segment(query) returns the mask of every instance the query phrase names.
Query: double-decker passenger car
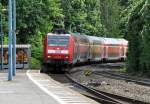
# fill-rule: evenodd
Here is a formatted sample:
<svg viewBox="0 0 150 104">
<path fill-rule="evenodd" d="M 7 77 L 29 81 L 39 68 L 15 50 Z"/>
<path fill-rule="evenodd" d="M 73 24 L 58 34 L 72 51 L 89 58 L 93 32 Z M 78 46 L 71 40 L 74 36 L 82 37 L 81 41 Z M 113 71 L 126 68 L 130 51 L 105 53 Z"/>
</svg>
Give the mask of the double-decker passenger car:
<svg viewBox="0 0 150 104">
<path fill-rule="evenodd" d="M 104 41 L 105 47 L 105 59 L 108 60 L 119 60 L 123 57 L 121 56 L 122 54 L 122 49 L 121 51 L 122 46 L 122 42 L 118 39 L 112 38 L 103 38 L 106 40 Z"/>
<path fill-rule="evenodd" d="M 99 36 L 99 38 L 95 36 L 88 36 L 88 38 L 90 42 L 90 50 L 89 54 L 90 52 L 89 56 L 89 60 L 92 61 L 102 61 L 104 58 L 104 51 L 105 53 L 104 47 L 104 43 L 103 45 L 104 41 L 104 38 L 100 38 Z"/>
<path fill-rule="evenodd" d="M 71 65 L 78 64 L 86 62 L 97 62 L 105 60 L 118 60 L 125 59 L 126 57 L 127 47 L 128 43 L 129 42 L 124 39 L 108 38 L 106 38 L 93 36 L 89 36 L 85 35 L 71 33 L 69 34 L 59 34 L 49 33 L 45 36 L 44 45 L 44 64 L 47 65 L 49 65 L 48 64 L 57 66 L 66 64 L 67 65 Z M 47 67 L 45 71 L 45 69 L 41 71 L 47 72 L 48 71 L 49 71 Z"/>
</svg>

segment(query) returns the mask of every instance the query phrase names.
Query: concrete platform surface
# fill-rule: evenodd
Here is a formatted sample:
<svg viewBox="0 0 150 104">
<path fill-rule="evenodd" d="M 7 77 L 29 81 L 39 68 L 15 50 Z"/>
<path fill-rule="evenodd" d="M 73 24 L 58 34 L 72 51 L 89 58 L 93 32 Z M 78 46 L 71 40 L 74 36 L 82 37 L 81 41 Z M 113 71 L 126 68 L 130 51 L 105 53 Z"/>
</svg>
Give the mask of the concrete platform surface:
<svg viewBox="0 0 150 104">
<path fill-rule="evenodd" d="M 38 87 L 30 80 L 29 79 L 27 75 L 25 74 L 27 73 L 16 73 L 18 74 L 14 77 L 13 81 L 7 81 L 7 74 L 5 73 L 0 73 L 0 104 L 59 104 L 56 100 L 49 96 Z"/>
<path fill-rule="evenodd" d="M 39 73 L 39 71 L 26 71 L 28 72 L 16 73 L 18 74 L 14 77 L 13 81 L 7 81 L 7 73 L 0 73 L 0 104 L 100 104 L 80 94 L 65 86 L 49 77 L 48 75 Z"/>
</svg>

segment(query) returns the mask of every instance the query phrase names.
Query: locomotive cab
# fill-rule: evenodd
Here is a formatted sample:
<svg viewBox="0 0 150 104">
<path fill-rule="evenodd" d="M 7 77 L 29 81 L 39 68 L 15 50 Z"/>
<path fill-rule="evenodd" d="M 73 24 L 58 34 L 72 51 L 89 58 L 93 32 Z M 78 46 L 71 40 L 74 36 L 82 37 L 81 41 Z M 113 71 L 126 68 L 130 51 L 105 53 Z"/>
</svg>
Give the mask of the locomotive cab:
<svg viewBox="0 0 150 104">
<path fill-rule="evenodd" d="M 44 49 L 45 51 L 44 56 L 45 54 L 44 59 L 45 57 L 45 63 L 49 63 L 53 65 L 57 65 L 68 64 L 70 60 L 69 59 L 70 55 L 69 54 L 70 49 L 69 45 L 72 43 L 70 43 L 71 39 L 71 35 L 67 34 L 56 34 L 48 33 L 45 41 L 45 49 Z"/>
</svg>

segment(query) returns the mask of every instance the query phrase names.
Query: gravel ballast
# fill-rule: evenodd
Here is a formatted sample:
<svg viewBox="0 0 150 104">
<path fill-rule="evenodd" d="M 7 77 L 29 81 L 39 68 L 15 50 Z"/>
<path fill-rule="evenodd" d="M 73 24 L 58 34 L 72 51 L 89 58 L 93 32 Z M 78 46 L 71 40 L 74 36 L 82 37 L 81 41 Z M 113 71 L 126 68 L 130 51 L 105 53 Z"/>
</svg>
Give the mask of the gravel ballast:
<svg viewBox="0 0 150 104">
<path fill-rule="evenodd" d="M 92 70 L 92 67 L 87 66 L 85 67 L 75 68 L 78 70 L 82 70 L 84 71 L 79 71 L 71 74 L 73 78 L 77 80 L 77 81 L 81 83 L 89 86 L 94 87 L 102 91 L 103 91 L 114 94 L 130 98 L 146 102 L 149 102 L 150 104 L 150 87 L 136 84 L 132 82 L 127 82 L 123 80 L 119 80 L 105 77 L 98 75 L 96 75 L 91 73 L 87 75 L 85 74 L 88 70 L 88 72 L 95 70 L 97 70 L 93 68 Z"/>
</svg>

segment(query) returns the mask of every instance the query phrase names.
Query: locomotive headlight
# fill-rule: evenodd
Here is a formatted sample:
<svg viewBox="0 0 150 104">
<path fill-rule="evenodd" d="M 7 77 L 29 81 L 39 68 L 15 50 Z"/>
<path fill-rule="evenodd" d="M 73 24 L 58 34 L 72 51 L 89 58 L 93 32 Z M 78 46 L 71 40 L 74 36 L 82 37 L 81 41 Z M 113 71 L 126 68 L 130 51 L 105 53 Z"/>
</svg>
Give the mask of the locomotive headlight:
<svg viewBox="0 0 150 104">
<path fill-rule="evenodd" d="M 48 56 L 48 58 L 51 58 L 51 56 Z"/>
<path fill-rule="evenodd" d="M 68 50 L 62 50 L 61 53 L 64 54 L 68 54 L 69 53 Z"/>
<path fill-rule="evenodd" d="M 64 58 L 68 59 L 70 57 L 67 56 Z"/>
</svg>

